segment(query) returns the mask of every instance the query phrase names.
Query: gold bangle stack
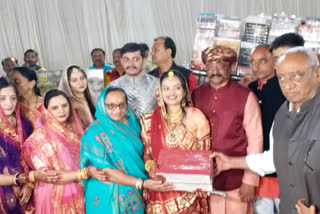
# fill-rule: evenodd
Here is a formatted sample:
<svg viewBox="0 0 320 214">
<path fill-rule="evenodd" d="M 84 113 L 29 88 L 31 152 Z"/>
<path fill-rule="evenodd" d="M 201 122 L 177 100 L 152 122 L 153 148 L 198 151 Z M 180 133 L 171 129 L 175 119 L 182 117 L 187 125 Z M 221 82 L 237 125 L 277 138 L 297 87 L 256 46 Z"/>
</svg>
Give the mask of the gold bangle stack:
<svg viewBox="0 0 320 214">
<path fill-rule="evenodd" d="M 140 178 L 138 178 L 136 182 L 135 187 L 140 190 L 142 189 L 143 185 L 143 180 Z"/>
<path fill-rule="evenodd" d="M 77 172 L 77 176 L 79 181 L 88 179 L 89 178 L 88 173 L 88 168 L 82 168 L 84 169 L 79 169 Z"/>
<path fill-rule="evenodd" d="M 153 160 L 148 160 L 147 162 L 146 160 L 145 167 L 146 170 L 149 174 L 150 172 L 150 171 L 153 165 L 157 163 Z"/>
<path fill-rule="evenodd" d="M 31 183 L 35 183 L 36 182 L 35 175 L 35 171 L 30 171 L 29 174 L 29 180 Z"/>
</svg>

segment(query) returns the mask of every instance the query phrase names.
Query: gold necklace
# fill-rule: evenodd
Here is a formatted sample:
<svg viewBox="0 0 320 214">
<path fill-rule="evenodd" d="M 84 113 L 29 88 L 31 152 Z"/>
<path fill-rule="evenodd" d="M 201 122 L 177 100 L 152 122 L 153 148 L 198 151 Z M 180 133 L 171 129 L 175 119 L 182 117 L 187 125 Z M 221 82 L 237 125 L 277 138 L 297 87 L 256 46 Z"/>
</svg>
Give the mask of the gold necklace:
<svg viewBox="0 0 320 214">
<path fill-rule="evenodd" d="M 180 111 L 179 111 L 175 113 L 170 113 L 172 114 L 168 113 L 167 115 L 167 118 L 168 122 L 175 122 L 180 121 L 183 117 L 183 112 L 181 108 Z"/>
<path fill-rule="evenodd" d="M 181 131 L 179 128 L 180 122 L 183 117 L 183 113 L 181 109 L 181 112 L 176 112 L 173 117 L 172 114 L 170 118 L 168 118 L 168 125 L 167 123 L 168 132 L 166 138 L 166 144 L 169 148 L 173 148 L 177 147 L 180 143 L 180 142 L 182 135 Z"/>
</svg>

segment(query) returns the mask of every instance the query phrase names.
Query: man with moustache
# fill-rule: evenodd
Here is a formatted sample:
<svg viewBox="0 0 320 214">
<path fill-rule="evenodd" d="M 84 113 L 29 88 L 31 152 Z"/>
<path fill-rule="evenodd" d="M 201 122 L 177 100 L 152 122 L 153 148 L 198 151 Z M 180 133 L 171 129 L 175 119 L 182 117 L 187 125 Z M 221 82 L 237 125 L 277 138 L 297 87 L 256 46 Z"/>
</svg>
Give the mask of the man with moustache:
<svg viewBox="0 0 320 214">
<path fill-rule="evenodd" d="M 123 75 L 124 75 L 124 70 L 120 60 L 121 58 L 121 50 L 122 49 L 118 48 L 112 51 L 113 58 L 113 63 L 115 66 L 116 67 L 111 70 L 106 71 L 104 75 L 104 87 L 108 87 L 106 86 L 112 81 L 117 79 Z"/>
<path fill-rule="evenodd" d="M 259 105 L 254 94 L 247 88 L 231 80 L 230 77 L 231 72 L 237 61 L 237 55 L 235 51 L 228 47 L 218 45 L 207 50 L 205 59 L 208 78 L 209 82 L 205 83 L 194 90 L 192 94 L 192 98 L 194 105 L 202 111 L 207 117 L 210 123 L 211 128 L 212 148 L 215 151 L 224 152 L 230 155 L 232 154 L 236 156 L 254 153 L 262 151 L 263 137 Z M 218 190 L 227 191 L 228 196 L 225 198 L 221 196 L 213 195 L 210 196 L 210 206 L 211 214 L 232 214 L 236 213 L 241 214 L 253 213 L 252 205 L 252 201 L 254 197 L 255 189 L 259 182 L 259 176 L 248 170 L 229 170 L 215 177 L 213 183 L 213 187 Z"/>
<path fill-rule="evenodd" d="M 111 82 L 109 85 L 119 87 L 123 89 L 126 93 L 128 97 L 128 104 L 138 118 L 140 116 L 143 114 L 153 110 L 156 106 L 156 92 L 158 85 L 158 78 L 152 76 L 144 72 L 143 71 L 143 66 L 145 62 L 145 55 L 144 50 L 139 44 L 135 43 L 126 43 L 121 49 L 121 63 L 124 68 L 125 74 L 116 80 Z"/>
<path fill-rule="evenodd" d="M 258 79 L 247 86 L 254 92 L 258 99 L 262 116 L 263 134 L 264 143 L 263 146 L 264 151 L 269 150 L 270 146 L 269 141 L 269 133 L 276 113 L 285 100 L 280 88 L 277 76 L 275 74 L 272 54 L 269 50 L 269 45 L 265 44 L 256 47 L 253 51 L 250 57 L 250 63 L 252 72 Z M 279 210 L 279 193 L 278 180 L 275 173 L 273 173 L 260 178 L 259 186 L 256 191 L 256 197 L 254 201 L 254 214 L 274 214 L 274 209 Z"/>
<path fill-rule="evenodd" d="M 29 50 L 25 51 L 24 56 L 24 62 L 25 62 L 23 66 L 24 67 L 28 67 L 36 71 L 41 71 L 46 70 L 46 69 L 39 65 L 37 65 L 38 59 L 38 54 L 35 50 L 31 49 L 27 49 Z"/>
</svg>

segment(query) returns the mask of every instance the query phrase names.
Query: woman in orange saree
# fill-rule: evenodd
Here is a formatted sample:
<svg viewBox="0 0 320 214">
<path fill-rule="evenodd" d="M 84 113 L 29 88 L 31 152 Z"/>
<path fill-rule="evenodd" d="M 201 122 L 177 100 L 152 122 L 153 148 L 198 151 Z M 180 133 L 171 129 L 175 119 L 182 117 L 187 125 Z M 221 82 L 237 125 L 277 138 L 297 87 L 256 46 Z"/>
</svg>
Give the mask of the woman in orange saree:
<svg viewBox="0 0 320 214">
<path fill-rule="evenodd" d="M 10 77 L 15 83 L 17 88 L 18 95 L 21 112 L 24 117 L 30 122 L 33 128 L 34 128 L 35 123 L 39 116 L 42 108 L 43 98 L 41 97 L 39 88 L 37 86 L 37 76 L 35 71 L 29 68 L 25 67 L 17 67 L 12 70 Z"/>
<path fill-rule="evenodd" d="M 52 170 L 59 173 L 60 177 L 59 181 L 53 182 L 49 177 L 43 181 L 37 181 L 34 190 L 35 212 L 39 214 L 42 213 L 50 214 L 79 213 L 85 213 L 84 205 L 83 188 L 80 179 L 86 179 L 89 175 L 82 176 L 81 171 L 77 172 L 79 168 L 80 152 L 80 139 L 83 132 L 82 125 L 78 117 L 73 111 L 69 100 L 65 94 L 61 91 L 55 89 L 46 93 L 42 109 L 42 113 L 36 123 L 34 132 L 25 142 L 22 149 L 22 154 L 28 164 L 32 169 L 39 170 L 43 169 L 48 170 L 48 174 Z"/>
<path fill-rule="evenodd" d="M 210 150 L 210 135 L 209 137 L 210 129 L 207 119 L 201 111 L 193 107 L 191 101 L 189 91 L 185 80 L 181 73 L 177 71 L 170 71 L 163 74 L 160 78 L 157 94 L 157 107 L 153 112 L 145 114 L 141 117 L 142 131 L 141 135 L 144 146 L 144 159 L 146 168 L 151 178 L 156 178 L 155 171 L 157 168 L 157 159 L 161 149 L 172 150 Z M 178 214 L 201 213 L 204 214 L 208 213 L 208 209 L 207 198 L 195 193 L 179 191 L 161 192 L 154 192 L 150 191 L 146 205 L 146 213 L 155 214 L 169 214 L 173 213 Z"/>
</svg>

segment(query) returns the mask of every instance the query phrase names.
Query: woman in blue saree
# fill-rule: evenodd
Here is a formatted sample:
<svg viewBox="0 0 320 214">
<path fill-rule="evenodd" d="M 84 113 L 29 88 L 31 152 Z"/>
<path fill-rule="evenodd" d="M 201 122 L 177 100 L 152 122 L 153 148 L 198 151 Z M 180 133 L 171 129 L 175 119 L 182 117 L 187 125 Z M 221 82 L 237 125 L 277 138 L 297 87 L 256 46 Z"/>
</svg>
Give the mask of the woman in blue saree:
<svg viewBox="0 0 320 214">
<path fill-rule="evenodd" d="M 103 178 L 98 177 L 93 177 L 83 181 L 85 191 L 84 191 L 86 206 L 86 213 L 101 213 L 124 214 L 134 213 L 137 214 L 143 214 L 145 207 L 142 196 L 142 188 L 159 191 L 167 191 L 172 190 L 172 185 L 161 181 L 156 181 L 148 178 L 142 158 L 143 152 L 143 146 L 140 136 L 140 123 L 132 111 L 127 104 L 127 98 L 125 93 L 121 88 L 108 87 L 102 91 L 97 102 L 95 117 L 97 119 L 90 125 L 81 139 L 80 168 L 84 168 L 90 165 L 103 169 L 108 177 L 109 182 L 102 182 Z"/>
</svg>

